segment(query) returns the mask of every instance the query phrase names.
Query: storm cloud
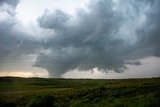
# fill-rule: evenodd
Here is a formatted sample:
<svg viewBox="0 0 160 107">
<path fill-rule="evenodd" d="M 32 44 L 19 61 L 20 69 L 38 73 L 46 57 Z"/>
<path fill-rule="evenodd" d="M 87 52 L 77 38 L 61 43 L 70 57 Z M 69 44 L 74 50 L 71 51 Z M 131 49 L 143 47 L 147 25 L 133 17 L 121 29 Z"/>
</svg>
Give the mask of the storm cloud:
<svg viewBox="0 0 160 107">
<path fill-rule="evenodd" d="M 87 9 L 78 8 L 76 12 L 76 16 L 71 16 L 66 13 L 59 10 L 52 12 L 45 12 L 42 16 L 38 18 L 39 25 L 45 29 L 52 29 L 56 33 L 52 39 L 47 41 L 44 45 L 49 51 L 49 53 L 43 53 L 39 55 L 36 62 L 36 66 L 38 66 L 47 69 L 51 75 L 58 77 L 67 71 L 76 69 L 83 70 L 92 70 L 93 68 L 97 68 L 104 71 L 112 70 L 116 72 L 122 72 L 127 69 L 126 64 L 137 65 L 141 64 L 133 61 L 150 56 L 154 55 L 159 56 L 160 39 L 160 27 L 159 25 L 160 11 L 159 7 L 160 3 L 158 0 L 146 0 L 148 1 L 140 0 L 126 0 L 125 2 L 108 0 L 93 0 L 88 3 Z"/>
<path fill-rule="evenodd" d="M 99 70 L 104 72 L 113 71 L 117 73 L 123 73 L 127 69 L 127 65 L 133 65 L 137 66 L 141 65 L 140 59 L 154 56 L 159 58 L 160 54 L 160 1 L 158 0 L 90 0 L 85 8 L 77 8 L 74 15 L 65 12 L 59 9 L 52 11 L 46 9 L 42 15 L 38 17 L 37 22 L 38 26 L 32 35 L 25 30 L 25 28 L 18 29 L 16 28 L 20 28 L 20 25 L 16 18 L 16 7 L 20 0 L 1 0 L 0 3 L 0 15 L 1 13 L 0 22 L 0 70 L 4 70 L 5 68 L 4 64 L 8 59 L 13 61 L 7 61 L 12 62 L 22 63 L 17 60 L 31 54 L 37 54 L 36 62 L 32 62 L 34 67 L 44 68 L 49 72 L 52 77 L 59 77 L 66 72 L 71 71 L 77 69 L 80 71 L 87 71 L 92 70 L 96 68 Z M 41 39 L 35 38 L 40 35 Z M 43 33 L 34 33 L 39 31 Z M 12 65 L 13 63 L 9 64 Z"/>
<path fill-rule="evenodd" d="M 25 59 L 26 56 L 31 54 L 37 51 L 40 47 L 36 41 L 27 33 L 19 30 L 18 28 L 17 30 L 17 26 L 20 26 L 15 16 L 16 13 L 15 10 L 16 7 L 19 2 L 18 0 L 1 0 L 0 3 L 0 15 L 1 13 L 0 20 L 0 71 L 16 71 L 21 70 L 25 68 L 25 64 L 30 63 L 32 62 L 28 61 L 30 62 L 26 62 L 27 59 Z"/>
<path fill-rule="evenodd" d="M 0 10 L 2 11 L 6 11 L 9 15 L 14 16 L 16 14 L 15 9 L 17 5 L 19 2 L 19 0 L 0 0 L 0 7 L 1 5 Z"/>
</svg>

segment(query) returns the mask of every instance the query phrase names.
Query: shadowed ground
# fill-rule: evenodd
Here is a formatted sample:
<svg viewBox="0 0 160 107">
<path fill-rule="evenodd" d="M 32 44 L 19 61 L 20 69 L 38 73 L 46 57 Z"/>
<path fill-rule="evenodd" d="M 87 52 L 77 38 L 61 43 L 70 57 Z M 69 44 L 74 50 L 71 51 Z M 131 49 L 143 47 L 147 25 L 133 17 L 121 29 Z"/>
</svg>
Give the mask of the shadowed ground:
<svg viewBox="0 0 160 107">
<path fill-rule="evenodd" d="M 128 79 L 110 80 L 106 80 L 78 79 L 53 79 L 33 78 L 29 78 L 7 77 L 1 77 L 0 80 L 0 107 L 17 107 L 15 106 L 22 107 L 159 107 L 160 103 L 160 78 L 140 79 Z"/>
</svg>

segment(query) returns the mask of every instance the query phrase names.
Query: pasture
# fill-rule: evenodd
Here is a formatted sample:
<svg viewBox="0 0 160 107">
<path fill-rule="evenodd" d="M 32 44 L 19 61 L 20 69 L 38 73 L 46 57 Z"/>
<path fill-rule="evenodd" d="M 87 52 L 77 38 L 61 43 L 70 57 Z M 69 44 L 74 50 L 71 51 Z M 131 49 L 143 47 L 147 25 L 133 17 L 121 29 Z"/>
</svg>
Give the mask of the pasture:
<svg viewBox="0 0 160 107">
<path fill-rule="evenodd" d="M 63 79 L 41 78 L 31 78 L 9 77 L 0 77 L 0 107 L 159 107 L 160 105 L 160 78 L 137 79 Z"/>
</svg>

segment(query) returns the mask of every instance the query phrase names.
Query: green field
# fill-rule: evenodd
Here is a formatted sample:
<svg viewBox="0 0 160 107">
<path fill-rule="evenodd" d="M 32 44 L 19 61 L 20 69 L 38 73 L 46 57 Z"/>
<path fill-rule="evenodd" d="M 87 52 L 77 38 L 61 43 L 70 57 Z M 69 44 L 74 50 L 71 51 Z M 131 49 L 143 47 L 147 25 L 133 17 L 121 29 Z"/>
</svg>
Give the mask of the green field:
<svg viewBox="0 0 160 107">
<path fill-rule="evenodd" d="M 95 79 L 54 79 L 32 78 L 5 77 L 1 77 L 0 80 L 0 107 L 160 107 L 160 78 L 140 79 L 115 79 L 111 80 Z"/>
</svg>

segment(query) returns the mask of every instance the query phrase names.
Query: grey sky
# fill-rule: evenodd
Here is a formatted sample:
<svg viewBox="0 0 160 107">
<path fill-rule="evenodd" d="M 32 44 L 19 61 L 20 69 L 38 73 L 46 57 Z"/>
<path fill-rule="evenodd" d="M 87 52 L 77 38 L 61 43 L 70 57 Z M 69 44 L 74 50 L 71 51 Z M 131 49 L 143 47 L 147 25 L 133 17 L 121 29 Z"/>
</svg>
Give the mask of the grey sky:
<svg viewBox="0 0 160 107">
<path fill-rule="evenodd" d="M 90 77 L 97 78 L 105 78 L 105 77 L 99 77 L 95 72 L 105 73 L 107 78 L 111 77 L 115 78 L 145 77 L 160 76 L 159 69 L 160 61 L 159 63 L 160 49 L 160 0 L 124 0 L 123 2 L 120 0 L 79 0 L 71 0 L 67 1 L 61 0 L 36 0 L 28 0 L 24 1 L 12 0 L 4 0 L 0 2 L 0 67 L 0 74 L 19 71 L 24 72 L 44 72 L 48 71 L 49 75 L 52 77 L 74 77 L 74 75 L 79 75 L 78 78 L 87 76 L 86 72 L 93 72 Z M 109 72 L 113 72 L 111 76 Z M 151 60 L 154 63 L 150 63 Z"/>
</svg>

